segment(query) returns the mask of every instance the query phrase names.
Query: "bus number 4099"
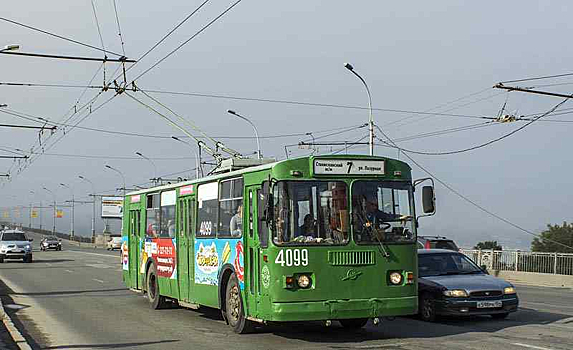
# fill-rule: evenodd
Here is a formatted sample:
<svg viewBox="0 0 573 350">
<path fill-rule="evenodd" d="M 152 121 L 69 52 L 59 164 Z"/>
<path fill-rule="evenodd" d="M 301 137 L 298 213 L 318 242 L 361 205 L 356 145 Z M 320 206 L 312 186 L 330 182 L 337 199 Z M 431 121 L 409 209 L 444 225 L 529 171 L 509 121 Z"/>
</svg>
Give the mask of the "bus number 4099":
<svg viewBox="0 0 573 350">
<path fill-rule="evenodd" d="M 308 249 L 284 249 L 280 250 L 275 260 L 275 264 L 279 264 L 282 266 L 308 266 Z"/>
</svg>

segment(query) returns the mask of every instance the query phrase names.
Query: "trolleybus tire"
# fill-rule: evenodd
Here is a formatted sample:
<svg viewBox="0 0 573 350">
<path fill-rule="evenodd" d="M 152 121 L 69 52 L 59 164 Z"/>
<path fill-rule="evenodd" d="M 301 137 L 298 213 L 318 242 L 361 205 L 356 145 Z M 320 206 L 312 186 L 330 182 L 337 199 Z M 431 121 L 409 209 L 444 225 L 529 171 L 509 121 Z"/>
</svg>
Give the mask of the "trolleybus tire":
<svg viewBox="0 0 573 350">
<path fill-rule="evenodd" d="M 227 283 L 226 287 L 225 310 L 227 321 L 235 333 L 242 334 L 252 332 L 254 328 L 253 322 L 246 319 L 240 290 L 236 275 L 232 273 Z"/>
<path fill-rule="evenodd" d="M 431 322 L 435 321 L 436 317 L 436 313 L 434 303 L 432 299 L 429 295 L 423 295 L 420 301 L 420 306 L 419 315 L 422 320 L 427 322 Z"/>
<path fill-rule="evenodd" d="M 156 268 L 153 263 L 148 269 L 146 281 L 147 285 L 147 294 L 148 300 L 152 309 L 160 309 L 165 307 L 167 303 L 165 297 L 160 295 L 159 281 L 157 275 Z"/>
<path fill-rule="evenodd" d="M 359 329 L 363 327 L 367 324 L 368 320 L 368 318 L 357 318 L 355 319 L 343 319 L 339 320 L 340 324 L 345 328 L 350 329 Z"/>
</svg>

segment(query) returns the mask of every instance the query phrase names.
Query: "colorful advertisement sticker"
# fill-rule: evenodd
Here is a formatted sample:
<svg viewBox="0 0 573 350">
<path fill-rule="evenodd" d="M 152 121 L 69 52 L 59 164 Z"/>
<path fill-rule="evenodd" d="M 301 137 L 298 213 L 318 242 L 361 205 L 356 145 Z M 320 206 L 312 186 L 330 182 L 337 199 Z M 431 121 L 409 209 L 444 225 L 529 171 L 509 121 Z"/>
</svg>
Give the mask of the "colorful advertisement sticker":
<svg viewBox="0 0 573 350">
<path fill-rule="evenodd" d="M 123 270 L 129 271 L 129 250 L 128 237 L 126 236 L 122 236 L 121 254 L 122 260 L 122 264 Z"/>
<path fill-rule="evenodd" d="M 150 256 L 156 264 L 158 276 L 173 279 L 177 279 L 176 243 L 175 238 L 146 238 L 144 246 L 142 250 L 140 273 L 145 273 L 145 263 Z"/>
<path fill-rule="evenodd" d="M 192 194 L 193 192 L 193 185 L 189 185 L 180 188 L 180 196 Z"/>
<path fill-rule="evenodd" d="M 131 199 L 131 203 L 136 203 L 140 202 L 140 200 L 141 196 L 139 195 L 134 195 L 136 196 L 132 196 Z"/>
<path fill-rule="evenodd" d="M 195 241 L 195 284 L 218 285 L 218 277 L 220 269 L 226 264 L 232 264 L 235 270 L 241 288 L 243 288 L 244 282 L 244 258 L 243 245 L 241 239 L 199 239 Z"/>
</svg>

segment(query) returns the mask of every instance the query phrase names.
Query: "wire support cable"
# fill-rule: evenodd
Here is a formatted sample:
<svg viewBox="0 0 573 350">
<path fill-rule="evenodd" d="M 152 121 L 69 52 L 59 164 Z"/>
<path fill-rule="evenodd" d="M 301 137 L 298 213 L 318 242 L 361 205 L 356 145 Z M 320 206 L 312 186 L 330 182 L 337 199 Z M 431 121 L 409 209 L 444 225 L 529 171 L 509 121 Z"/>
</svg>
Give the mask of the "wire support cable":
<svg viewBox="0 0 573 350">
<path fill-rule="evenodd" d="M 115 55 L 119 57 L 123 56 L 125 56 L 120 54 L 110 51 L 94 46 L 80 42 L 76 40 L 65 37 L 36 28 L 31 26 L 26 25 L 22 23 L 18 22 L 2 17 L 0 17 L 0 21 L 1 20 L 20 26 L 51 36 L 67 41 L 87 47 L 93 49 L 104 52 L 105 53 L 109 53 Z"/>
<path fill-rule="evenodd" d="M 536 77 L 513 80 L 499 82 L 498 84 L 512 83 L 519 82 L 529 81 L 547 79 L 556 78 L 568 76 L 573 76 L 573 73 L 566 73 L 564 74 L 552 75 Z"/>
<path fill-rule="evenodd" d="M 395 148 L 399 149 L 401 151 L 414 154 L 438 156 L 439 155 L 449 155 L 462 153 L 475 150 L 481 148 L 485 147 L 502 140 L 522 130 L 530 125 L 536 121 L 550 114 L 566 102 L 569 100 L 566 99 L 556 105 L 545 113 L 533 119 L 527 123 L 512 131 L 497 138 L 481 144 L 467 148 L 459 150 L 442 152 L 423 152 L 406 149 L 400 147 L 395 144 L 393 144 Z M 375 125 L 378 130 L 383 133 L 381 129 L 376 125 Z M 387 143 L 386 141 L 382 140 L 382 142 Z"/>
<path fill-rule="evenodd" d="M 133 81 L 137 80 L 146 74 L 157 66 L 172 55 L 189 42 L 196 38 L 198 36 L 232 9 L 243 0 L 237 0 L 232 4 L 225 10 L 220 14 L 204 26 L 198 31 L 193 35 L 165 56 L 135 78 Z"/>
</svg>

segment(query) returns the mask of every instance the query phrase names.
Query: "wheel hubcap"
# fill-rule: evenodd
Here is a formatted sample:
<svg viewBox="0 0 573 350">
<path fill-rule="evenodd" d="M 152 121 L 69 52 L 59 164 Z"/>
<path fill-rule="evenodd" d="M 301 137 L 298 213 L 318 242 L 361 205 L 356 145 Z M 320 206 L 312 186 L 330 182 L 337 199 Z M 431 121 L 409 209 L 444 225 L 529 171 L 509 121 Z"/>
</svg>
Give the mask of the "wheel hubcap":
<svg viewBox="0 0 573 350">
<path fill-rule="evenodd" d="M 239 317 L 240 307 L 240 300 L 238 288 L 237 286 L 233 286 L 230 291 L 230 293 L 228 297 L 228 304 L 227 306 L 231 320 L 230 321 L 234 324 L 238 321 Z"/>
</svg>

